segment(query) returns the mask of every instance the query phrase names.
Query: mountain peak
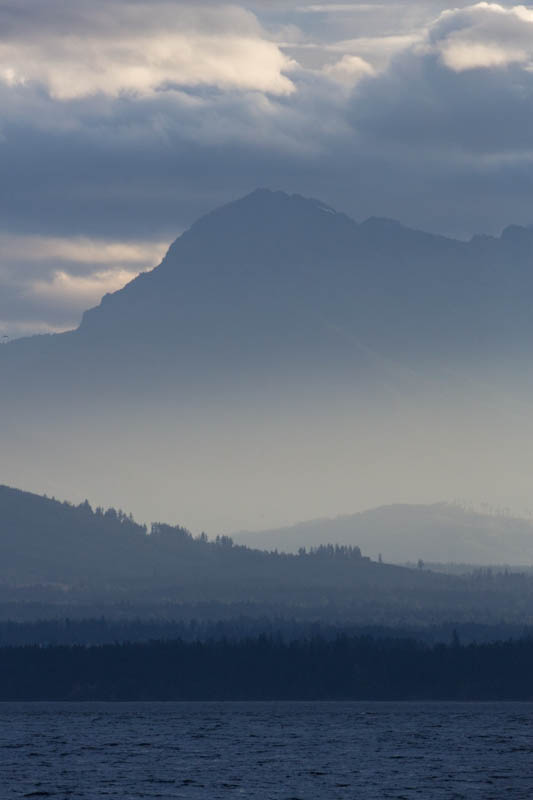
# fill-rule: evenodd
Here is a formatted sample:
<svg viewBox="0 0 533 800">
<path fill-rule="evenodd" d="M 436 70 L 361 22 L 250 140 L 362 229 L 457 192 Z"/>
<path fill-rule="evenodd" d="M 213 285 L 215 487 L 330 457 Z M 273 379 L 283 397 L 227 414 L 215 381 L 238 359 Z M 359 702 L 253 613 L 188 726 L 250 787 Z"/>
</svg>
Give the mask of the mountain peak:
<svg viewBox="0 0 533 800">
<path fill-rule="evenodd" d="M 349 219 L 345 214 L 341 214 L 324 202 L 318 199 L 305 197 L 299 194 L 290 194 L 281 190 L 273 190 L 269 188 L 259 187 L 250 193 L 233 201 L 215 209 L 198 220 L 192 227 L 194 228 L 206 221 L 211 222 L 215 219 L 226 218 L 235 215 L 239 216 L 241 223 L 256 215 L 263 221 L 270 218 L 301 216 L 319 214 Z M 352 225 L 356 224 L 353 220 L 349 220 Z"/>
<path fill-rule="evenodd" d="M 165 270 L 178 263 L 214 263 L 253 264 L 268 263 L 270 267 L 287 262 L 296 263 L 317 258 L 317 253 L 322 253 L 324 258 L 344 248 L 345 253 L 351 248 L 348 244 L 359 225 L 345 214 L 338 212 L 322 201 L 267 188 L 258 188 L 249 194 L 213 210 L 199 219 L 181 236 L 171 246 L 162 266 Z"/>
</svg>

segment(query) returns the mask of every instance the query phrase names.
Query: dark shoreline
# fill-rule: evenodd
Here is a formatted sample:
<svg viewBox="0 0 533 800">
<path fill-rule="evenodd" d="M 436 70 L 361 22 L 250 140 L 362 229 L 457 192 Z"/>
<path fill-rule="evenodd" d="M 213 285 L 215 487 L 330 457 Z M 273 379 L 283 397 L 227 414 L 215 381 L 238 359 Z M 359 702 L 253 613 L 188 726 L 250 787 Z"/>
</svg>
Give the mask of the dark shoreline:
<svg viewBox="0 0 533 800">
<path fill-rule="evenodd" d="M 533 701 L 533 638 L 464 646 L 459 643 L 429 645 L 413 640 L 339 636 L 333 641 L 320 638 L 289 642 L 263 636 L 237 641 L 185 642 L 181 640 L 94 646 L 32 646 L 0 648 L 0 701 L 258 701 L 378 701 L 391 702 L 464 701 L 468 702 Z"/>
</svg>

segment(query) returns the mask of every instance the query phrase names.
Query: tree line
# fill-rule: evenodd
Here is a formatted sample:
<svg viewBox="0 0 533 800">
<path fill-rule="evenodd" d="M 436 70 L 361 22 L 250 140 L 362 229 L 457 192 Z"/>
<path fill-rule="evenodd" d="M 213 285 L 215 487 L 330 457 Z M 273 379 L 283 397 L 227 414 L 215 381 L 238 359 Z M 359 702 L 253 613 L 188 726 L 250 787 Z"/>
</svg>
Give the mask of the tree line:
<svg viewBox="0 0 533 800">
<path fill-rule="evenodd" d="M 259 614 L 255 616 L 244 616 L 245 609 L 235 609 L 232 617 L 228 609 L 207 607 L 184 610 L 186 617 L 182 619 L 148 618 L 126 619 L 122 618 L 44 619 L 26 621 L 0 620 L 0 648 L 29 645 L 82 645 L 125 644 L 155 641 L 181 640 L 185 642 L 238 641 L 265 636 L 285 642 L 300 641 L 316 638 L 332 641 L 339 636 L 412 639 L 428 644 L 449 643 L 456 634 L 463 643 L 485 643 L 533 637 L 533 626 L 513 625 L 503 623 L 483 624 L 472 622 L 450 622 L 420 626 L 394 626 L 356 623 L 341 619 L 334 621 L 313 617 L 306 619 L 283 616 Z M 217 612 L 226 612 L 226 617 L 216 617 Z M 205 616 L 197 616 L 201 611 Z"/>
<path fill-rule="evenodd" d="M 340 636 L 330 640 L 320 637 L 287 642 L 277 637 L 261 636 L 234 641 L 225 639 L 188 642 L 180 640 L 95 646 L 31 646 L 0 649 L 0 700 L 321 700 L 533 700 L 533 639 L 480 644 L 462 645 L 456 635 L 449 644 L 428 645 L 411 639 Z"/>
</svg>

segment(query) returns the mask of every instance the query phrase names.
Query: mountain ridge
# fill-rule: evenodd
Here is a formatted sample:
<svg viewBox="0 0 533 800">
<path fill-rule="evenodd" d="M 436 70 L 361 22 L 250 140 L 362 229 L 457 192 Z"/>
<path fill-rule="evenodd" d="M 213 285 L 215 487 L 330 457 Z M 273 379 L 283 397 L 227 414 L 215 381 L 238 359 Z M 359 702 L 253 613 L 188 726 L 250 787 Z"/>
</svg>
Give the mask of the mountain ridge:
<svg viewBox="0 0 533 800">
<path fill-rule="evenodd" d="M 305 521 L 294 525 L 256 532 L 241 531 L 232 535 L 235 541 L 252 547 L 269 548 L 274 547 L 284 552 L 295 552 L 302 546 L 314 546 L 320 541 L 349 545 L 355 541 L 374 559 L 381 553 L 386 560 L 397 564 L 418 561 L 471 564 L 480 566 L 511 565 L 533 566 L 533 521 L 506 515 L 491 515 L 467 510 L 455 504 L 442 502 L 430 504 L 414 504 L 398 503 L 382 506 L 353 514 Z"/>
<path fill-rule="evenodd" d="M 117 600 L 127 593 L 130 598 L 144 592 L 161 600 L 168 594 L 175 599 L 217 599 L 222 602 L 232 597 L 241 601 L 272 594 L 275 588 L 289 597 L 305 590 L 310 595 L 326 591 L 334 594 L 341 585 L 348 593 L 354 576 L 363 584 L 391 581 L 400 585 L 408 579 L 411 571 L 402 567 L 375 564 L 361 554 L 358 547 L 297 557 L 265 552 L 235 545 L 228 536 L 209 540 L 205 534 L 195 537 L 184 527 L 155 522 L 149 530 L 119 509 L 93 509 L 87 501 L 77 505 L 0 484 L 0 591 L 10 587 L 53 586 L 83 594 L 89 591 L 100 597 L 112 594 Z"/>
<path fill-rule="evenodd" d="M 159 266 L 142 273 L 116 292 L 106 294 L 98 305 L 84 312 L 79 327 L 67 333 L 32 337 L 7 343 L 1 354 L 27 349 L 79 343 L 112 335 L 125 342 L 151 336 L 157 326 L 162 337 L 174 337 L 176 345 L 184 338 L 185 325 L 196 327 L 188 339 L 205 350 L 208 345 L 196 328 L 209 321 L 232 342 L 236 339 L 235 325 L 231 328 L 231 316 L 237 314 L 241 325 L 259 326 L 271 314 L 287 327 L 292 315 L 307 337 L 313 330 L 318 311 L 354 331 L 354 316 L 359 319 L 355 331 L 371 346 L 405 357 L 412 348 L 420 355 L 428 346 L 457 356 L 459 340 L 468 350 L 468 340 L 480 335 L 494 346 L 500 341 L 492 332 L 504 315 L 497 312 L 498 302 L 517 302 L 516 312 L 521 310 L 519 286 L 512 287 L 519 273 L 531 291 L 531 270 L 533 246 L 533 229 L 508 225 L 499 237 L 474 237 L 467 242 L 409 228 L 396 221 L 373 216 L 359 223 L 317 200 L 262 188 L 204 215 L 172 243 Z M 506 290 L 500 285 L 507 275 L 500 262 L 515 258 Z M 263 331 L 263 346 L 277 346 Z M 490 315 L 491 324 L 484 320 L 477 335 L 478 319 Z M 477 351 L 484 341 L 472 342 Z M 454 335 L 453 324 L 458 326 L 460 335 Z M 375 325 L 376 314 L 381 320 L 381 327 Z M 478 265 L 476 258 L 489 259 Z"/>
<path fill-rule="evenodd" d="M 529 624 L 533 616 L 533 578 L 515 573 L 452 575 L 376 562 L 362 555 L 359 547 L 323 546 L 289 555 L 273 551 L 267 552 L 238 545 L 225 536 L 209 541 L 204 534 L 194 538 L 184 527 L 153 523 L 150 534 L 128 515 L 112 508 L 93 510 L 87 501 L 76 506 L 0 485 L 0 618 L 31 617 L 31 603 L 39 616 L 95 615 L 93 609 L 105 607 L 111 616 L 125 616 L 131 608 L 144 617 L 180 618 L 182 608 L 194 615 L 196 606 L 202 614 L 207 603 L 223 619 L 234 610 L 249 617 L 275 616 L 292 619 L 332 619 L 363 623 L 424 625 L 446 620 Z"/>
</svg>

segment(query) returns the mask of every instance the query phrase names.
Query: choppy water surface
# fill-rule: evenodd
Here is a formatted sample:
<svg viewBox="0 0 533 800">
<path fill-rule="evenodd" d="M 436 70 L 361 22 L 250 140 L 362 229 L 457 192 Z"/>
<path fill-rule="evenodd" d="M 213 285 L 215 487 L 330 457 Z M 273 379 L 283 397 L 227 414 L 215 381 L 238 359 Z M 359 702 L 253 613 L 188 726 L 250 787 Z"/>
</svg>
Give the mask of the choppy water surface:
<svg viewBox="0 0 533 800">
<path fill-rule="evenodd" d="M 533 704 L 452 704 L 304 703 L 34 704 L 0 704 L 0 798 L 26 797 L 83 798 L 205 798 L 211 800 L 236 797 L 293 800 L 323 800 L 327 798 L 484 798 L 533 798 Z"/>
</svg>

